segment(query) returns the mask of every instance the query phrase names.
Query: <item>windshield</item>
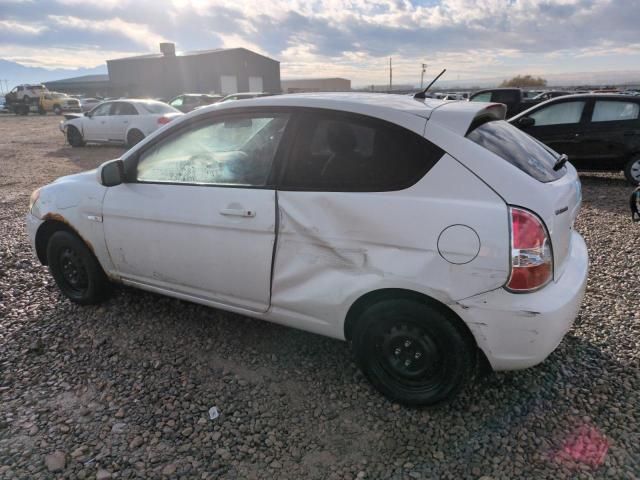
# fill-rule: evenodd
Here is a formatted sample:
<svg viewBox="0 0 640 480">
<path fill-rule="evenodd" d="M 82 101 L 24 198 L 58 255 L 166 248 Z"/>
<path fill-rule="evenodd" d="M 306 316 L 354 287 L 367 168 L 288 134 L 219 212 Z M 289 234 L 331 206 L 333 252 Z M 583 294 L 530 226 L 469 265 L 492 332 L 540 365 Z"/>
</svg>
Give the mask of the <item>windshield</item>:
<svg viewBox="0 0 640 480">
<path fill-rule="evenodd" d="M 167 104 L 159 102 L 145 102 L 139 104 L 148 112 L 152 114 L 180 113 L 180 111 Z"/>
<path fill-rule="evenodd" d="M 549 182 L 554 181 L 562 177 L 566 171 L 564 167 L 555 172 L 553 168 L 559 156 L 558 154 L 537 140 L 505 121 L 491 121 L 481 125 L 468 134 L 467 138 L 489 150 L 513 165 L 541 182 Z"/>
</svg>

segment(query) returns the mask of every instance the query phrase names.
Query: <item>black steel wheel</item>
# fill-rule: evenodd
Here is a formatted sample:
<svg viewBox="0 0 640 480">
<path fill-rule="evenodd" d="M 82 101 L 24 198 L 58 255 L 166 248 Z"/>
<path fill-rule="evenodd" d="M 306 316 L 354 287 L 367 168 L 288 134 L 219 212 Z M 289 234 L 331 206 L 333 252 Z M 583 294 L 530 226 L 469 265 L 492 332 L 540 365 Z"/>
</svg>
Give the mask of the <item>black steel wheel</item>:
<svg viewBox="0 0 640 480">
<path fill-rule="evenodd" d="M 83 241 L 69 231 L 58 231 L 51 236 L 47 245 L 47 259 L 51 273 L 63 294 L 76 303 L 85 304 L 97 303 L 103 299 L 109 291 L 109 281 L 94 255 L 88 248 Z"/>
<path fill-rule="evenodd" d="M 624 173 L 626 178 L 631 184 L 636 185 L 640 185 L 640 157 L 635 157 L 628 161 L 625 167 Z"/>
<path fill-rule="evenodd" d="M 138 130 L 133 130 L 128 133 L 127 138 L 127 146 L 130 148 L 134 146 L 145 138 L 143 133 Z"/>
<path fill-rule="evenodd" d="M 475 345 L 470 335 L 452 313 L 429 304 L 409 299 L 399 299 L 380 302 L 368 307 L 357 321 L 353 336 L 353 345 L 357 360 L 365 375 L 378 390 L 390 399 L 409 405 L 432 405 L 451 398 L 461 389 L 470 377 L 475 367 L 477 354 Z"/>
<path fill-rule="evenodd" d="M 77 128 L 71 125 L 67 127 L 67 131 L 66 132 L 67 136 L 67 140 L 72 147 L 83 147 L 85 144 L 85 142 L 82 135 Z"/>
</svg>

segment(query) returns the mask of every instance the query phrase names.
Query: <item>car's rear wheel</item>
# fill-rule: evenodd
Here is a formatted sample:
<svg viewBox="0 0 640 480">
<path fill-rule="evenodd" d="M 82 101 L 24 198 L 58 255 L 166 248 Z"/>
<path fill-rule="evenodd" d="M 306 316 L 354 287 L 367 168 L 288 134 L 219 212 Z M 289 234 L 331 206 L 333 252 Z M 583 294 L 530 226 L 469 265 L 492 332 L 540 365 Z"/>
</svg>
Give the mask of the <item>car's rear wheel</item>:
<svg viewBox="0 0 640 480">
<path fill-rule="evenodd" d="M 55 105 L 53 108 L 53 112 L 57 115 L 61 115 L 62 113 L 62 109 L 59 105 Z"/>
<path fill-rule="evenodd" d="M 85 142 L 82 135 L 77 128 L 71 125 L 67 127 L 67 139 L 69 143 L 72 147 L 83 147 L 85 144 Z"/>
<path fill-rule="evenodd" d="M 429 304 L 410 299 L 385 300 L 375 304 L 365 310 L 356 323 L 353 334 L 353 347 L 359 365 L 365 375 L 380 392 L 391 399 L 407 405 L 432 405 L 451 398 L 463 387 L 472 374 L 477 358 L 475 344 L 453 314 Z"/>
<path fill-rule="evenodd" d="M 629 161 L 626 165 L 624 171 L 625 176 L 629 182 L 635 185 L 640 185 L 640 156 L 636 156 Z"/>
<path fill-rule="evenodd" d="M 47 244 L 47 261 L 54 280 L 64 295 L 74 302 L 81 304 L 93 304 L 102 301 L 110 290 L 110 285 L 107 277 L 95 257 L 82 240 L 75 235 L 67 231 L 58 231 L 52 235 Z"/>
<path fill-rule="evenodd" d="M 127 145 L 128 147 L 132 147 L 134 146 L 145 138 L 143 133 L 138 130 L 133 130 L 128 133 L 127 138 Z"/>
</svg>

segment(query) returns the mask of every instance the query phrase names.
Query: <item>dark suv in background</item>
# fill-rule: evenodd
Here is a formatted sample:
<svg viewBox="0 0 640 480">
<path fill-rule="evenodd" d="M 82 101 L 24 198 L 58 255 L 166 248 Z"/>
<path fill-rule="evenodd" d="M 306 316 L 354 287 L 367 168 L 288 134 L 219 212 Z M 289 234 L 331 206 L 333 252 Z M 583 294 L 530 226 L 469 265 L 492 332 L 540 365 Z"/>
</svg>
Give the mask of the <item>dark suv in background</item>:
<svg viewBox="0 0 640 480">
<path fill-rule="evenodd" d="M 496 88 L 477 91 L 469 97 L 469 101 L 478 102 L 492 102 L 505 104 L 507 108 L 506 117 L 508 118 L 521 112 L 542 101 L 526 97 L 524 91 L 518 88 Z"/>
<path fill-rule="evenodd" d="M 634 96 L 607 94 L 580 94 L 555 98 L 539 104 L 511 118 L 509 122 L 537 139 L 559 153 L 567 155 L 571 163 L 579 170 L 623 171 L 627 179 L 635 185 L 640 184 L 640 97 Z"/>
</svg>

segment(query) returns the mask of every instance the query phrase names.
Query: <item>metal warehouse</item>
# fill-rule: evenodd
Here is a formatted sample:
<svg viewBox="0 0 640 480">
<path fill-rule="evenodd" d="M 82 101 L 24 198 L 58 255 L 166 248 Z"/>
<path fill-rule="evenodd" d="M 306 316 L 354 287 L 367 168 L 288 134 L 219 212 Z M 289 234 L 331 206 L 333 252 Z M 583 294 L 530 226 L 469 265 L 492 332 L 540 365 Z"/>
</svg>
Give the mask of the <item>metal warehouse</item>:
<svg viewBox="0 0 640 480">
<path fill-rule="evenodd" d="M 111 87 L 119 95 L 132 97 L 145 96 L 168 98 L 184 92 L 211 93 L 227 94 L 239 92 L 263 92 L 280 93 L 280 62 L 243 48 L 218 49 L 188 52 L 177 56 L 174 43 L 161 43 L 160 47 L 161 53 L 108 60 L 107 64 Z"/>
<path fill-rule="evenodd" d="M 284 93 L 313 92 L 336 92 L 351 91 L 351 82 L 349 79 L 339 78 L 311 78 L 309 79 L 298 79 L 282 80 L 282 89 Z"/>
</svg>

